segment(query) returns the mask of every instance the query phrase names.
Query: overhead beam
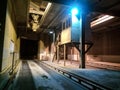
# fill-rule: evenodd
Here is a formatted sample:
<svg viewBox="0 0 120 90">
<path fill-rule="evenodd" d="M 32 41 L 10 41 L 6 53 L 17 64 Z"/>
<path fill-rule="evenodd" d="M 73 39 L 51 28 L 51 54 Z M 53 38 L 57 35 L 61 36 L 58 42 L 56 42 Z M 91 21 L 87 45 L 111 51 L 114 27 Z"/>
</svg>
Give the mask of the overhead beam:
<svg viewBox="0 0 120 90">
<path fill-rule="evenodd" d="M 117 5 L 120 5 L 120 1 L 117 2 L 112 4 L 112 5 L 107 6 L 105 7 L 99 6 L 99 3 L 93 3 L 92 1 L 86 0 L 80 0 L 82 1 L 76 0 L 43 0 L 46 1 L 56 3 L 67 5 L 72 6 L 75 4 L 85 7 L 88 9 L 90 9 L 91 12 L 98 12 L 107 14 L 116 16 L 120 16 L 119 11 L 117 12 L 113 10 L 114 11 L 110 10 L 112 7 L 113 7 Z M 87 8 L 88 7 L 90 8 Z"/>
<path fill-rule="evenodd" d="M 39 26 L 40 28 L 43 23 L 46 16 L 50 9 L 52 5 L 52 3 L 48 3 L 48 4 L 45 10 L 44 14 L 41 19 L 40 22 L 40 26 Z"/>
<path fill-rule="evenodd" d="M 44 13 L 44 11 L 40 11 L 39 8 L 41 7 L 32 2 L 30 2 L 30 6 L 29 13 L 33 13 L 41 15 L 45 14 Z"/>
<path fill-rule="evenodd" d="M 48 1 L 53 3 L 57 3 L 67 5 L 71 5 L 73 2 L 73 0 L 45 0 L 43 1 Z"/>
<path fill-rule="evenodd" d="M 120 5 L 120 1 L 118 1 L 114 3 L 105 7 L 101 6 L 99 6 L 99 3 L 95 3 L 90 5 L 91 9 L 91 12 L 98 12 L 111 15 L 120 17 L 120 12 L 119 14 L 120 10 L 120 9 L 116 11 L 117 10 L 112 10 L 112 8 L 113 8 Z M 98 4 L 98 5 L 97 6 L 97 4 Z"/>
<path fill-rule="evenodd" d="M 88 4 L 88 0 L 80 0 L 82 1 L 76 0 L 42 0 L 44 1 L 48 1 L 49 2 L 61 4 L 66 5 L 72 5 L 73 6 L 75 4 L 83 5 L 83 6 Z"/>
</svg>

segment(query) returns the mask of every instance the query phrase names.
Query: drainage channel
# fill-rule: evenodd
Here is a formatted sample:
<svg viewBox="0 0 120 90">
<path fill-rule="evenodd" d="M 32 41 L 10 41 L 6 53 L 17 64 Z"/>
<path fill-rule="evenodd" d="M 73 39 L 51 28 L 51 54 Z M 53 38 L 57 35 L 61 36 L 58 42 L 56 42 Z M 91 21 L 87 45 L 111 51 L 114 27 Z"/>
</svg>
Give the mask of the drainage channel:
<svg viewBox="0 0 120 90">
<path fill-rule="evenodd" d="M 62 74 L 72 80 L 80 84 L 81 85 L 82 85 L 87 88 L 91 90 L 112 90 L 112 89 L 104 86 L 95 82 L 85 78 L 77 75 L 73 73 L 67 71 L 59 67 L 56 67 L 52 65 L 48 64 L 44 62 L 39 62 L 42 64 L 48 67 L 48 66 L 52 68 L 58 72 Z"/>
</svg>

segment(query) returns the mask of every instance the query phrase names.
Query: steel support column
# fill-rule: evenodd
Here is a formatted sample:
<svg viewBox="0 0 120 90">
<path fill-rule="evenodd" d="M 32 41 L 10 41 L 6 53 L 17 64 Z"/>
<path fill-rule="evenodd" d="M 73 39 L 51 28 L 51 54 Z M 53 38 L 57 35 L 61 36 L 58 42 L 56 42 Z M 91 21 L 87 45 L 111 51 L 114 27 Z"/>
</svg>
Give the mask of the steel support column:
<svg viewBox="0 0 120 90">
<path fill-rule="evenodd" d="M 83 68 L 85 68 L 85 27 L 86 17 L 86 13 L 82 13 L 81 16 L 82 21 L 81 24 L 82 25 L 81 32 L 81 38 L 80 36 L 81 40 L 80 46 L 82 47 L 80 47 L 81 53 L 80 51 L 81 61 L 81 65 L 78 67 Z"/>
<path fill-rule="evenodd" d="M 57 64 L 59 61 L 59 45 L 57 45 Z"/>
<path fill-rule="evenodd" d="M 64 67 L 66 64 L 66 45 L 64 43 Z"/>
</svg>

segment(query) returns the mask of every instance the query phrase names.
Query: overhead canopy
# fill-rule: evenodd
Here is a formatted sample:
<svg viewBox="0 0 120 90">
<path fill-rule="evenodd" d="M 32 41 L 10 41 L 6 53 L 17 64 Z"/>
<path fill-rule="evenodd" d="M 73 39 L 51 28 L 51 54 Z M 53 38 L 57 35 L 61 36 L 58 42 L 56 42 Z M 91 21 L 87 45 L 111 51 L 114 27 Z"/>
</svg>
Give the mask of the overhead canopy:
<svg viewBox="0 0 120 90">
<path fill-rule="evenodd" d="M 60 25 L 64 16 L 67 14 L 70 9 L 69 5 L 70 6 L 71 6 L 77 3 L 79 5 L 85 7 L 91 12 L 92 12 L 91 16 L 92 18 L 91 20 L 97 19 L 99 15 L 104 14 L 109 14 L 111 15 L 120 17 L 120 0 L 30 0 L 32 1 L 26 0 L 11 0 L 13 5 L 14 12 L 16 23 L 18 29 L 17 29 L 19 33 L 29 34 L 35 34 L 35 32 L 31 32 L 26 28 L 29 26 L 28 23 L 30 21 L 29 18 L 29 14 L 32 13 L 38 14 L 40 15 L 39 19 L 39 27 L 36 33 L 41 33 L 41 32 L 45 33 L 50 32 L 48 31 L 52 29 L 56 30 L 59 30 L 61 26 Z M 48 3 L 51 2 L 52 2 L 51 6 L 47 9 Z M 118 21 L 117 23 L 119 23 Z M 24 34 L 20 34 L 22 35 Z"/>
</svg>

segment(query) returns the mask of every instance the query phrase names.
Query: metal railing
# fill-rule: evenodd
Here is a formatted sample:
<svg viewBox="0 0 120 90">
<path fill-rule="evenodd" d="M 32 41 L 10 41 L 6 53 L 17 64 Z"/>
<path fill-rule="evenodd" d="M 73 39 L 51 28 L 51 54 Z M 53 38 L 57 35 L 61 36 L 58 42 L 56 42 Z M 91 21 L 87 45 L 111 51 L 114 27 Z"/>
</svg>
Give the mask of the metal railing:
<svg viewBox="0 0 120 90">
<path fill-rule="evenodd" d="M 61 73 L 74 81 L 80 84 L 81 85 L 82 85 L 91 90 L 113 90 L 110 88 L 106 87 L 91 80 L 85 78 L 73 73 L 67 71 L 61 68 L 56 67 L 46 63 L 42 62 L 42 64 L 46 65 L 54 69 L 60 73 Z"/>
</svg>

